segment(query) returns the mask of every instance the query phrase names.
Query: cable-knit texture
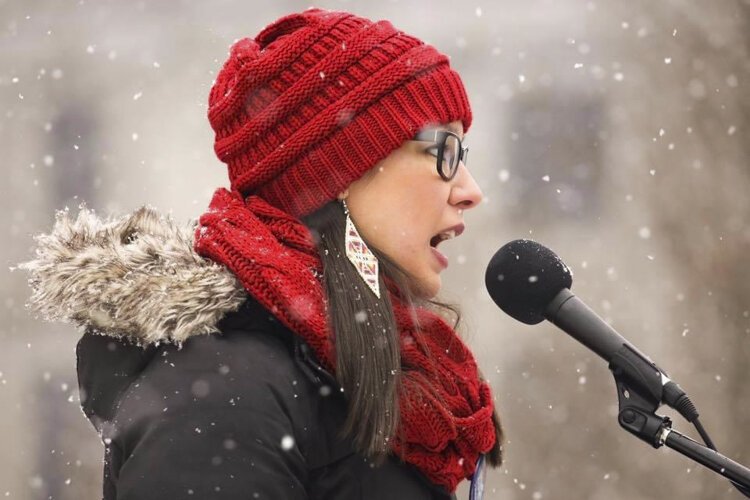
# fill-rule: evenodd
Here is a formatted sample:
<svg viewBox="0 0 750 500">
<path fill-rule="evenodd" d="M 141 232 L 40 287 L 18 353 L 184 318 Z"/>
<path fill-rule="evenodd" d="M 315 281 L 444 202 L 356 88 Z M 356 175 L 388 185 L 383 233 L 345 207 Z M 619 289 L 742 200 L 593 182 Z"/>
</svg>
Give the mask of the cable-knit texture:
<svg viewBox="0 0 750 500">
<path fill-rule="evenodd" d="M 392 451 L 420 470 L 432 481 L 453 493 L 459 482 L 473 473 L 480 454 L 490 451 L 495 443 L 496 436 L 492 420 L 493 402 L 489 385 L 480 379 L 474 358 L 455 331 L 437 314 L 422 308 L 413 309 L 403 304 L 397 289 L 388 287 L 399 329 L 403 387 L 400 393 L 401 427 L 396 436 L 403 434 L 403 441 L 397 437 L 391 440 Z M 322 281 L 322 265 L 310 231 L 302 222 L 257 196 L 244 197 L 239 191 L 220 188 L 215 192 L 208 211 L 201 216 L 195 234 L 194 251 L 205 257 L 224 265 L 235 274 L 247 291 L 289 328 L 304 339 L 311 347 L 324 367 L 335 374 L 335 352 L 327 319 L 326 304 Z"/>
<path fill-rule="evenodd" d="M 208 118 L 216 135 L 214 149 L 219 159 L 227 165 L 232 189 L 246 196 L 255 194 L 296 217 L 306 215 L 336 195 L 426 125 L 461 120 L 466 132 L 473 118 L 460 76 L 450 68 L 448 57 L 422 41 L 395 28 L 386 20 L 374 22 L 345 12 L 310 9 L 281 18 L 267 27 L 253 39 L 243 38 L 233 44 L 209 94 Z"/>
</svg>

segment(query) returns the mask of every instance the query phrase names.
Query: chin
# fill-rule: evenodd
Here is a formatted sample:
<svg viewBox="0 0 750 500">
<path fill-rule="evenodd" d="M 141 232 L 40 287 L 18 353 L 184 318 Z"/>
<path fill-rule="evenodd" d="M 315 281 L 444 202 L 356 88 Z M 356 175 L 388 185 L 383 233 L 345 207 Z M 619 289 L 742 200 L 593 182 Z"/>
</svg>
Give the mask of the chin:
<svg viewBox="0 0 750 500">
<path fill-rule="evenodd" d="M 441 280 L 439 275 L 426 280 L 420 280 L 414 288 L 413 293 L 418 297 L 425 300 L 434 298 L 439 292 L 441 288 Z"/>
</svg>

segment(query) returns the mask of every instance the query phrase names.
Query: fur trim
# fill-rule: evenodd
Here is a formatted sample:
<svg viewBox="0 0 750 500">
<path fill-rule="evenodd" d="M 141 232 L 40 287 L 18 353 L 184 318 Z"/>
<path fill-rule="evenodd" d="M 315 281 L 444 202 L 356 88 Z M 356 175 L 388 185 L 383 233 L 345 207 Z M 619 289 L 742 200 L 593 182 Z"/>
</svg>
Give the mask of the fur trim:
<svg viewBox="0 0 750 500">
<path fill-rule="evenodd" d="M 35 309 L 45 320 L 69 322 L 108 335 L 128 338 L 138 344 L 168 342 L 180 344 L 190 336 L 218 332 L 217 323 L 226 313 L 237 310 L 247 298 L 247 293 L 231 271 L 224 267 L 200 256 L 192 249 L 196 220 L 182 228 L 169 217 L 160 216 L 155 209 L 145 205 L 129 215 L 103 221 L 82 204 L 77 219 L 70 219 L 67 209 L 58 211 L 52 232 L 33 237 L 38 245 L 35 251 L 36 259 L 17 265 L 30 273 L 29 283 L 33 292 L 27 307 Z"/>
</svg>

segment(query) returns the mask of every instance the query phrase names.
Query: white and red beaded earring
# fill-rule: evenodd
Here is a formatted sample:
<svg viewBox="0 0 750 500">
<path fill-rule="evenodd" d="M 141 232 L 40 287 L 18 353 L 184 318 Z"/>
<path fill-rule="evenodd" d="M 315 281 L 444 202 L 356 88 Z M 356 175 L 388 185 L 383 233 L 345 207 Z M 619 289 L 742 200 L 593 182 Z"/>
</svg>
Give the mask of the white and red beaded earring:
<svg viewBox="0 0 750 500">
<path fill-rule="evenodd" d="M 354 266 L 364 281 L 376 296 L 380 298 L 379 282 L 378 275 L 378 261 L 376 257 L 368 247 L 358 232 L 350 216 L 348 208 L 344 199 L 341 200 L 346 217 L 345 240 L 346 255 L 349 260 Z"/>
</svg>

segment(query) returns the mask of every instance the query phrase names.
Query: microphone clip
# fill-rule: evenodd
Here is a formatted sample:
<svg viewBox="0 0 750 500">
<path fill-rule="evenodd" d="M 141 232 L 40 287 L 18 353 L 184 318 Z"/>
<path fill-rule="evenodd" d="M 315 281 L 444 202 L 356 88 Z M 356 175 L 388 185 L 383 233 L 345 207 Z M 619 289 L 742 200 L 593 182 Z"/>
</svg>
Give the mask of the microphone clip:
<svg viewBox="0 0 750 500">
<path fill-rule="evenodd" d="M 618 395 L 619 410 L 618 421 L 624 429 L 655 448 L 662 447 L 671 429 L 672 422 L 669 418 L 656 415 L 656 411 L 661 405 L 663 397 L 663 374 L 654 363 L 649 360 L 635 348 L 627 344 L 623 344 L 614 354 L 609 365 L 615 379 Z"/>
</svg>

